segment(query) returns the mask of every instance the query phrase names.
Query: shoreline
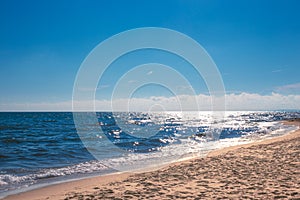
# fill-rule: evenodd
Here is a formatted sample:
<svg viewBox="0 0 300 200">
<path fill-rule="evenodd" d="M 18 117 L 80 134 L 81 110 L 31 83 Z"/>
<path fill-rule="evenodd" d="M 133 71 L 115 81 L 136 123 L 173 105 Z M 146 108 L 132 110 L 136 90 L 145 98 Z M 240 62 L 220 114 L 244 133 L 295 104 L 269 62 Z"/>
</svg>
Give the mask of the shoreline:
<svg viewBox="0 0 300 200">
<path fill-rule="evenodd" d="M 299 127 L 296 131 L 272 138 L 240 145 L 222 148 L 211 152 L 203 158 L 193 158 L 168 164 L 168 165 L 156 169 L 152 169 L 141 172 L 123 172 L 112 174 L 93 177 L 70 181 L 47 186 L 23 192 L 17 194 L 13 194 L 3 198 L 4 200 L 19 199 L 69 199 L 75 199 L 83 197 L 88 197 L 92 199 L 95 197 L 105 198 L 112 197 L 111 195 L 118 197 L 126 198 L 130 196 L 133 198 L 137 198 L 140 193 L 135 193 L 135 185 L 143 185 L 143 181 L 150 177 L 156 176 L 156 181 L 152 182 L 149 186 L 155 194 L 155 191 L 160 195 L 158 189 L 156 190 L 155 186 L 161 187 L 160 179 L 162 178 L 157 176 L 163 175 L 163 178 L 172 179 L 165 184 L 173 185 L 172 180 L 176 182 L 181 181 L 174 178 L 174 175 L 170 174 L 169 177 L 165 177 L 164 173 L 170 171 L 176 171 L 176 177 L 183 175 L 183 179 L 186 174 L 180 174 L 181 170 L 191 169 L 202 161 L 209 161 L 223 157 L 225 157 L 229 154 L 232 155 L 233 153 L 238 154 L 243 150 L 259 148 L 260 146 L 273 145 L 278 143 L 282 143 L 300 139 L 300 130 Z M 298 119 L 293 121 L 291 120 L 282 122 L 285 123 L 283 124 L 300 126 L 300 120 Z M 212 186 L 217 188 L 221 186 L 218 181 L 214 181 L 211 185 L 206 185 L 210 187 Z M 118 185 L 119 188 L 124 188 L 124 192 L 120 191 L 113 191 L 114 185 Z M 180 194 L 174 194 L 169 192 L 166 197 L 171 199 L 171 195 L 176 198 Z M 188 197 L 189 192 L 187 187 L 183 192 L 183 196 Z M 153 198 L 158 198 L 148 193 L 144 191 L 146 193 L 146 197 Z M 195 187 L 187 181 L 186 184 L 190 185 L 191 190 Z M 299 193 L 292 193 L 298 196 L 300 195 L 300 190 L 296 188 Z M 205 190 L 205 184 L 204 184 L 199 188 Z M 131 194 L 125 194 L 128 190 Z M 204 174 L 202 178 L 206 179 Z M 205 195 L 205 192 L 200 193 Z"/>
</svg>

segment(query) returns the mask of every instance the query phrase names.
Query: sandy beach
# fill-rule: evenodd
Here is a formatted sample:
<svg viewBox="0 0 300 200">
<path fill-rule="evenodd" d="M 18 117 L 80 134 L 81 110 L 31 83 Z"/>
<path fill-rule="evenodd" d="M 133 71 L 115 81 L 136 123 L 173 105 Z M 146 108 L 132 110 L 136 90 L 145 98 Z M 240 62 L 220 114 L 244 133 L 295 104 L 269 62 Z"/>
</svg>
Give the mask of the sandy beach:
<svg viewBox="0 0 300 200">
<path fill-rule="evenodd" d="M 166 167 L 153 171 L 133 174 L 127 173 L 102 176 L 75 181 L 54 185 L 6 197 L 5 200 L 44 199 L 300 199 L 300 129 L 289 134 L 279 137 L 249 144 L 231 147 L 211 152 L 208 156 L 181 162 L 171 164 Z M 284 123 L 293 124 L 300 126 L 300 120 L 292 120 Z"/>
</svg>

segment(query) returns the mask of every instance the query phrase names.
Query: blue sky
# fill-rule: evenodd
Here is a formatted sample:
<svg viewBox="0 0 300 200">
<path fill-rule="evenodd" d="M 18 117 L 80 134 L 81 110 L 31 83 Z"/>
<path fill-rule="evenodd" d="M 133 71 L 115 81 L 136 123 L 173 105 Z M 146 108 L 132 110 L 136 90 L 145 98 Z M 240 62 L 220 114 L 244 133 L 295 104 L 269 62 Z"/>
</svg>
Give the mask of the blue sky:
<svg viewBox="0 0 300 200">
<path fill-rule="evenodd" d="M 73 83 L 81 63 L 92 49 L 102 41 L 117 33 L 130 29 L 141 27 L 163 27 L 176 30 L 190 36 L 202 45 L 213 59 L 221 72 L 227 94 L 249 93 L 263 96 L 277 93 L 284 96 L 289 95 L 300 95 L 300 66 L 299 62 L 300 48 L 300 1 L 295 1 L 176 1 L 41 1 L 18 1 L 0 0 L 0 7 L 0 102 L 2 110 L 14 109 L 14 104 L 19 104 L 15 109 L 22 109 L 22 105 L 38 103 L 56 103 L 70 101 L 72 97 Z M 145 97 L 158 95 L 151 88 L 141 93 L 139 97 Z M 206 93 L 205 88 L 200 87 L 195 89 L 199 93 Z M 114 84 L 107 79 L 107 86 Z M 162 91 L 161 96 L 170 94 Z M 97 94 L 100 99 L 105 97 L 101 94 Z"/>
</svg>

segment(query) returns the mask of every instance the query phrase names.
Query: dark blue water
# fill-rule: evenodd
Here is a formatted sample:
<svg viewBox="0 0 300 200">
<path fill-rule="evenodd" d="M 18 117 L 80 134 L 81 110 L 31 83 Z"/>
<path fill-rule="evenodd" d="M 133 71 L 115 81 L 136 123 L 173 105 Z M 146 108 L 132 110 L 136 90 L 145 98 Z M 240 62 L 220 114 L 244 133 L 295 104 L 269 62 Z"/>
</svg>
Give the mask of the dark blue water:
<svg viewBox="0 0 300 200">
<path fill-rule="evenodd" d="M 90 174 L 105 173 L 113 171 L 105 162 L 99 161 L 87 150 L 78 134 L 74 124 L 73 113 L 67 112 L 0 112 L 0 194 L 2 194 L 22 188 L 41 183 L 50 183 L 62 179 L 74 178 Z M 169 147 L 172 154 L 176 151 L 180 154 L 185 154 L 193 148 L 198 152 L 198 144 L 202 145 L 206 140 L 205 139 L 209 126 L 205 115 L 200 119 L 179 117 L 176 113 L 159 114 L 135 113 L 119 113 L 115 116 L 110 113 L 97 113 L 98 121 L 96 125 L 102 130 L 106 138 L 115 146 L 126 152 L 132 152 L 138 155 L 138 159 L 146 159 L 150 156 L 157 156 L 162 150 L 166 156 Z M 220 132 L 219 139 L 225 139 L 238 138 L 253 134 L 263 135 L 284 128 L 273 123 L 280 120 L 300 117 L 300 112 L 240 112 L 226 115 L 225 125 Z M 102 145 L 98 132 L 88 135 L 90 143 L 87 147 L 92 148 L 93 144 Z M 150 136 L 134 135 L 134 132 L 140 130 L 147 132 L 155 129 L 156 133 Z M 108 150 L 105 154 L 114 154 Z M 115 157 L 114 164 L 118 161 Z M 125 125 L 126 129 L 122 129 Z M 124 126 L 117 126 L 121 124 Z"/>
<path fill-rule="evenodd" d="M 52 113 L 0 113 L 0 155 L 1 161 L 0 166 L 1 172 L 11 173 L 15 173 L 19 170 L 24 171 L 34 169 L 38 167 L 43 168 L 50 167 L 59 167 L 91 160 L 93 157 L 86 149 L 83 145 L 76 131 L 73 121 L 72 113 Z"/>
</svg>

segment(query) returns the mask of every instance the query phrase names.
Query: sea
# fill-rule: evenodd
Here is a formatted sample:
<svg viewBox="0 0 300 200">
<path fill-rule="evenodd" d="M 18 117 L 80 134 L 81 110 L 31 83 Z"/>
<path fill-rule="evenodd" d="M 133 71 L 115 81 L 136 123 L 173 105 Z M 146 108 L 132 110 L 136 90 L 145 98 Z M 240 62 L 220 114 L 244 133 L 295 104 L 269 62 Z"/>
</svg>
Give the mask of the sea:
<svg viewBox="0 0 300 200">
<path fill-rule="evenodd" d="M 199 157 L 207 155 L 210 151 L 230 146 L 242 144 L 274 137 L 289 133 L 299 128 L 291 125 L 283 125 L 280 121 L 300 117 L 300 111 L 226 111 L 222 117 L 216 120 L 212 112 L 177 112 L 120 112 L 114 113 L 108 112 L 86 113 L 58 112 L 0 112 L 0 198 L 9 195 L 57 183 L 101 175 L 126 171 L 137 171 L 153 167 L 159 167 L 166 164 L 193 157 Z M 84 119 L 92 116 L 96 119 L 91 124 L 84 120 L 78 121 L 78 116 Z"/>
</svg>

